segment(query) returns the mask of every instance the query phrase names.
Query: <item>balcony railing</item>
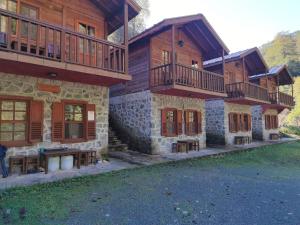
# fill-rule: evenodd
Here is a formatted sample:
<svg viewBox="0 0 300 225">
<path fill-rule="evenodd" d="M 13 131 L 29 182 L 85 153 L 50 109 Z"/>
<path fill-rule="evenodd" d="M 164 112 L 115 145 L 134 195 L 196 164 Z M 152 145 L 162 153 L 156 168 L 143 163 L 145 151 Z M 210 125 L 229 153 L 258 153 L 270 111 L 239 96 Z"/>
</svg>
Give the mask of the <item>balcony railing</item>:
<svg viewBox="0 0 300 225">
<path fill-rule="evenodd" d="M 63 62 L 97 68 L 114 72 L 123 73 L 125 72 L 125 46 L 115 44 L 108 41 L 99 39 L 86 35 L 72 31 L 62 27 L 53 25 L 26 17 L 0 9 L 0 14 L 2 29 L 5 32 L 0 32 L 0 50 L 18 53 L 37 57 L 56 61 Z"/>
<path fill-rule="evenodd" d="M 276 93 L 271 93 L 269 94 L 270 100 L 272 104 L 279 104 L 286 105 L 292 107 L 295 105 L 294 98 L 293 96 L 280 92 L 274 92 Z"/>
<path fill-rule="evenodd" d="M 258 85 L 246 82 L 238 82 L 240 83 L 235 83 L 226 85 L 226 91 L 228 95 L 229 98 L 243 98 L 248 97 L 254 99 L 256 99 L 262 101 L 269 102 L 269 98 L 268 91 L 267 89 L 259 86 Z"/>
<path fill-rule="evenodd" d="M 199 69 L 192 68 L 184 65 L 176 64 L 174 74 L 173 72 L 173 68 L 172 64 L 168 64 L 160 66 L 151 69 L 151 87 L 156 87 L 160 86 L 173 85 L 171 84 L 181 85 L 214 92 L 224 93 L 224 77 L 221 75 L 207 71 Z"/>
</svg>

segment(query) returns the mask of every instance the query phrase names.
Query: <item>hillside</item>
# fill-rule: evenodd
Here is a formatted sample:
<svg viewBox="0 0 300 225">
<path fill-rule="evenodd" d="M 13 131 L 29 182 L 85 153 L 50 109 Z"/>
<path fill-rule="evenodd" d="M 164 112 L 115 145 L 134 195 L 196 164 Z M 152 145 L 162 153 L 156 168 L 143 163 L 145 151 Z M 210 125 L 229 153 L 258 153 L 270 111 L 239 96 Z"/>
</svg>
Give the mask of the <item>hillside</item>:
<svg viewBox="0 0 300 225">
<path fill-rule="evenodd" d="M 283 32 L 279 33 L 272 42 L 266 44 L 261 47 L 261 51 L 266 61 L 270 67 L 277 65 L 283 64 L 287 64 L 292 75 L 296 77 L 295 79 L 294 92 L 296 102 L 296 106 L 291 112 L 286 119 L 286 124 L 300 126 L 300 31 L 297 31 L 293 33 Z M 292 90 L 286 87 L 281 89 L 282 91 L 289 92 Z"/>
<path fill-rule="evenodd" d="M 266 44 L 261 47 L 261 50 L 264 57 L 269 66 L 273 66 L 281 64 L 287 64 L 289 67 L 289 69 L 293 76 L 300 76 L 300 31 L 297 31 L 293 33 L 283 32 L 279 33 L 272 42 Z"/>
</svg>

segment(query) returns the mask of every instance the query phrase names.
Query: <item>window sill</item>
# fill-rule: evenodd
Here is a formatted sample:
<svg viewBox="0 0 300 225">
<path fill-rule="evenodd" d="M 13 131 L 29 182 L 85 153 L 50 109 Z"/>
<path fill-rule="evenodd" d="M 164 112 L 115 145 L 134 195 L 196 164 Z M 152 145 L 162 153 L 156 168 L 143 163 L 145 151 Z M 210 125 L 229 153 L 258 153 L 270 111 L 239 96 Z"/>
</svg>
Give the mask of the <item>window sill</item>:
<svg viewBox="0 0 300 225">
<path fill-rule="evenodd" d="M 60 142 L 63 144 L 70 144 L 83 143 L 88 141 L 85 139 L 74 139 L 72 140 L 65 140 Z"/>
</svg>

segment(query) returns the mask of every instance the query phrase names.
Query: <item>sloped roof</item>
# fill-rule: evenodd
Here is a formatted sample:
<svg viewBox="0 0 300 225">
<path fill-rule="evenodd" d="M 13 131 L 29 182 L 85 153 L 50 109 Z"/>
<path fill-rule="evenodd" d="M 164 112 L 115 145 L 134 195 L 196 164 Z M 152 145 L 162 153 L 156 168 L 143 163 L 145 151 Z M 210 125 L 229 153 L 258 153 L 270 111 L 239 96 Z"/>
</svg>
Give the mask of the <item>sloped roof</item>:
<svg viewBox="0 0 300 225">
<path fill-rule="evenodd" d="M 123 7 L 125 3 L 125 1 L 127 1 L 129 7 L 128 10 L 128 19 L 130 20 L 137 16 L 141 10 L 141 8 L 134 0 L 90 0 L 102 11 L 103 11 L 106 16 L 108 20 L 108 34 L 110 34 L 117 30 L 119 28 L 124 25 L 124 12 Z"/>
<path fill-rule="evenodd" d="M 294 82 L 294 80 L 289 71 L 287 65 L 277 65 L 279 66 L 275 66 L 271 68 L 270 68 L 268 73 L 265 73 L 259 74 L 249 77 L 250 80 L 256 80 L 264 77 L 268 77 L 279 76 L 279 84 L 282 85 L 286 85 L 293 84 Z"/>
<path fill-rule="evenodd" d="M 229 54 L 224 57 L 226 63 L 239 60 L 245 58 L 249 68 L 251 70 L 252 74 L 259 73 L 263 72 L 268 70 L 268 67 L 261 53 L 257 47 L 252 48 L 244 50 Z M 204 68 L 208 68 L 221 65 L 223 62 L 222 56 L 217 58 L 206 61 L 204 61 L 203 66 L 204 64 Z"/>
<path fill-rule="evenodd" d="M 189 37 L 194 37 L 194 41 L 199 42 L 199 46 L 202 46 L 206 59 L 214 58 L 222 54 L 222 50 L 224 49 L 226 55 L 229 53 L 229 49 L 227 47 L 213 28 L 202 14 L 193 15 L 180 17 L 166 19 L 145 30 L 145 31 L 132 38 L 129 43 L 132 44 L 143 40 L 151 37 L 157 34 L 174 25 L 181 25 L 185 28 L 185 32 L 190 33 Z"/>
</svg>

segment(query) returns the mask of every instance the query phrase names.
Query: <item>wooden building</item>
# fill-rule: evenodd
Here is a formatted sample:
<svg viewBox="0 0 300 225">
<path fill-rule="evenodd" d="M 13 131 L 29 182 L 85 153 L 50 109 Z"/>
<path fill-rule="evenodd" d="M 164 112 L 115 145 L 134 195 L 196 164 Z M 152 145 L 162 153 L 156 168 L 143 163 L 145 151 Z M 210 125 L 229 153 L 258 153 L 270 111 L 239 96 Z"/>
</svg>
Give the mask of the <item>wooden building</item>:
<svg viewBox="0 0 300 225">
<path fill-rule="evenodd" d="M 111 87 L 110 110 L 111 118 L 116 130 L 134 145 L 134 149 L 153 154 L 168 153 L 172 151 L 177 151 L 176 144 L 188 139 L 200 143 L 200 147 L 206 147 L 205 118 L 205 99 L 214 98 L 224 98 L 226 95 L 224 87 L 224 77 L 222 71 L 217 73 L 206 71 L 203 67 L 203 62 L 210 59 L 226 55 L 229 50 L 202 14 L 175 18 L 167 19 L 153 26 L 130 40 L 129 51 L 129 72 L 133 75 L 133 80 Z"/>
<path fill-rule="evenodd" d="M 249 77 L 250 81 L 267 89 L 268 91 L 270 104 L 259 105 L 252 107 L 253 125 L 253 137 L 259 140 L 269 140 L 278 139 L 279 135 L 279 131 L 278 114 L 285 109 L 291 109 L 295 106 L 293 88 L 294 80 L 289 71 L 286 65 L 280 65 L 271 68 L 267 73 L 259 74 Z M 291 95 L 281 92 L 280 89 L 281 86 L 291 86 Z"/>
<path fill-rule="evenodd" d="M 9 147 L 8 156 L 22 154 L 36 153 L 39 148 L 73 148 L 85 150 L 92 149 L 99 151 L 106 151 L 108 144 L 108 124 L 109 86 L 132 79 L 128 72 L 128 21 L 136 16 L 141 8 L 132 0 L 90 0 L 0 0 L 0 7 L 0 143 Z M 116 44 L 108 41 L 106 37 L 124 25 L 124 44 Z"/>
<path fill-rule="evenodd" d="M 225 57 L 225 71 L 224 75 L 225 89 L 227 96 L 222 99 L 214 99 L 206 102 L 206 117 L 208 142 L 226 144 L 239 144 L 250 143 L 252 140 L 252 125 L 251 106 L 270 103 L 267 89 L 249 81 L 249 78 L 255 74 L 266 73 L 268 68 L 262 56 L 257 48 L 254 48 L 230 54 Z M 222 59 L 221 57 L 204 62 L 204 68 L 210 71 L 217 72 L 222 70 Z"/>
</svg>

